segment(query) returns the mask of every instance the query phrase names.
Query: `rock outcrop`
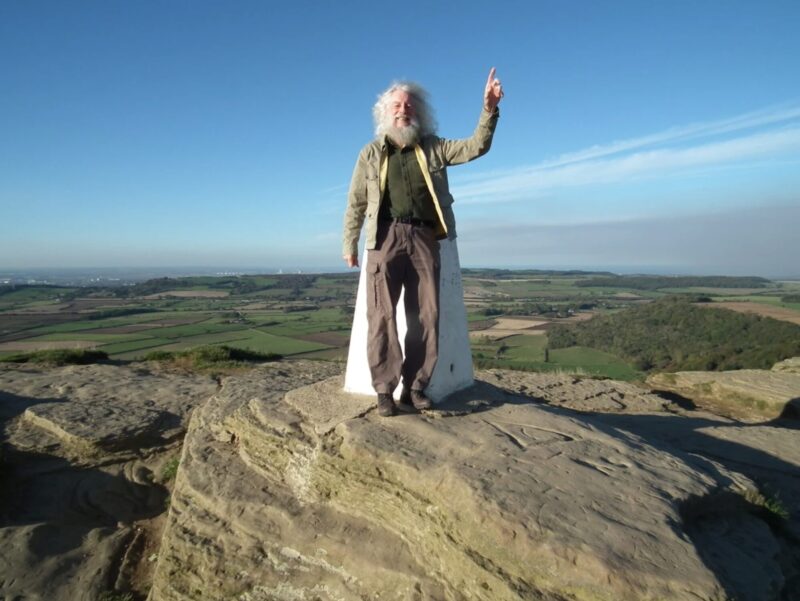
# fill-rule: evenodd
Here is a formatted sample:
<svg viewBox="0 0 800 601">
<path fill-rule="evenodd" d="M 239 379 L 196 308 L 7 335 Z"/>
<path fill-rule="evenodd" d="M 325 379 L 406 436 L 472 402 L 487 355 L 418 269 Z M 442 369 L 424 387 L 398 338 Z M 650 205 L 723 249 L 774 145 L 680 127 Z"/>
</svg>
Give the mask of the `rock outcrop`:
<svg viewBox="0 0 800 601">
<path fill-rule="evenodd" d="M 4 365 L 0 371 L 0 419 L 2 450 L 0 469 L 0 599 L 96 601 L 104 591 L 132 589 L 144 554 L 151 554 L 160 541 L 161 527 L 157 521 L 168 505 L 168 491 L 162 477 L 163 467 L 178 453 L 191 410 L 215 393 L 219 382 L 207 376 L 152 372 L 145 365 L 135 368 L 105 365 L 40 368 Z"/>
<path fill-rule="evenodd" d="M 490 370 L 478 373 L 476 385 L 426 413 L 379 419 L 372 399 L 342 393 L 341 365 L 291 360 L 216 379 L 204 375 L 172 373 L 147 364 L 78 366 L 51 369 L 0 366 L 0 599 L 96 601 L 104 591 L 129 592 L 153 600 L 342 601 L 371 599 L 608 601 L 673 600 L 789 601 L 800 598 L 800 431 L 793 420 L 746 423 L 696 410 L 678 397 L 656 395 L 632 384 L 555 375 Z M 166 474 L 176 467 L 179 452 L 181 459 L 173 485 Z M 792 374 L 791 365 L 773 373 Z"/>
<path fill-rule="evenodd" d="M 800 357 L 791 357 L 793 358 L 786 359 L 777 363 L 772 367 L 772 371 L 796 373 L 800 373 Z"/>
<path fill-rule="evenodd" d="M 720 372 L 692 371 L 653 374 L 647 378 L 647 384 L 656 389 L 672 392 L 712 408 L 717 412 L 725 412 L 742 419 L 761 420 L 765 417 L 776 417 L 782 414 L 788 405 L 796 405 L 800 400 L 800 358 L 793 358 L 778 363 L 770 370 L 746 369 Z"/>
<path fill-rule="evenodd" d="M 150 597 L 154 601 L 236 599 L 240 601 L 405 599 L 420 600 L 708 600 L 783 601 L 800 598 L 800 526 L 800 432 L 785 421 L 751 425 L 685 408 L 631 385 L 558 376 L 491 371 L 479 373 L 477 385 L 425 414 L 381 418 L 372 410 L 374 399 L 343 394 L 340 374 L 323 379 L 318 364 L 300 363 L 268 365 L 245 375 L 228 377 L 209 401 L 194 412 L 184 446 Z"/>
</svg>

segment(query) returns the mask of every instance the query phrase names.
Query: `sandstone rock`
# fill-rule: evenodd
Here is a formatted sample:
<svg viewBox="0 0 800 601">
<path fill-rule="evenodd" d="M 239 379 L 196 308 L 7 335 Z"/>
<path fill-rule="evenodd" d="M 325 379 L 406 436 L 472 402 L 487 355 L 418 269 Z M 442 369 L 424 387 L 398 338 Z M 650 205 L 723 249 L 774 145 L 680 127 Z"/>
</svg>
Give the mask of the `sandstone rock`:
<svg viewBox="0 0 800 601">
<path fill-rule="evenodd" d="M 219 383 L 207 376 L 152 373 L 146 366 L 132 367 L 101 365 L 42 368 L 4 365 L 0 370 L 0 439 L 3 449 L 0 471 L 0 599 L 95 601 L 103 591 L 125 586 L 145 546 L 148 524 L 164 513 L 169 495 L 160 475 L 170 447 L 179 444 L 191 410 L 216 391 Z"/>
<path fill-rule="evenodd" d="M 145 367 L 125 367 L 109 365 L 90 365 L 44 368 L 7 366 L 0 371 L 0 416 L 8 420 L 6 435 L 16 448 L 32 451 L 52 450 L 58 445 L 60 454 L 69 456 L 73 463 L 83 456 L 103 455 L 115 451 L 138 451 L 160 444 L 166 444 L 181 436 L 185 430 L 191 410 L 215 391 L 219 383 L 209 376 L 151 372 Z"/>
<path fill-rule="evenodd" d="M 800 373 L 800 357 L 793 357 L 788 359 L 784 360 L 773 365 L 772 370 L 780 372 Z"/>
<path fill-rule="evenodd" d="M 680 410 L 671 401 L 631 383 L 549 373 L 513 372 L 501 370 L 488 370 L 483 373 L 483 381 L 492 385 L 547 404 L 581 411 L 611 413 L 639 413 Z"/>
<path fill-rule="evenodd" d="M 149 366 L 81 366 L 43 370 L 25 366 L 0 368 L 0 421 L 4 446 L 0 474 L 0 598 L 95 601 L 103 590 L 127 590 L 142 565 L 156 569 L 150 599 L 257 600 L 474 599 L 614 600 L 786 600 L 799 598 L 800 432 L 783 420 L 753 426 L 686 408 L 631 384 L 496 370 L 478 373 L 478 384 L 426 413 L 383 419 L 374 414 L 374 397 L 343 395 L 340 365 L 299 361 L 271 364 L 218 382 L 206 376 L 157 373 Z M 175 451 L 193 408 L 161 547 L 156 542 L 169 493 L 161 479 L 162 468 Z"/>
<path fill-rule="evenodd" d="M 646 381 L 649 386 L 656 389 L 670 391 L 701 403 L 709 404 L 717 411 L 725 411 L 739 418 L 761 420 L 781 415 L 786 405 L 794 399 L 800 398 L 800 372 L 795 372 L 790 369 L 757 370 L 749 369 L 719 372 L 697 372 L 693 371 L 655 374 L 648 377 Z"/>
<path fill-rule="evenodd" d="M 203 599 L 343 601 L 351 599 L 621 601 L 659 600 L 788 599 L 797 591 L 800 434 L 781 425 L 748 425 L 673 406 L 660 397 L 617 383 L 495 371 L 477 374 L 479 384 L 425 414 L 380 418 L 371 410 L 372 398 L 344 395 L 341 376 L 301 387 L 321 376 L 300 365 L 291 369 L 272 365 L 246 376 L 226 378 L 220 391 L 194 413 L 186 440 L 150 597 L 154 601 Z M 790 519 L 776 517 L 757 496 L 765 487 L 778 492 Z M 582 413 L 556 406 L 574 404 Z"/>
</svg>

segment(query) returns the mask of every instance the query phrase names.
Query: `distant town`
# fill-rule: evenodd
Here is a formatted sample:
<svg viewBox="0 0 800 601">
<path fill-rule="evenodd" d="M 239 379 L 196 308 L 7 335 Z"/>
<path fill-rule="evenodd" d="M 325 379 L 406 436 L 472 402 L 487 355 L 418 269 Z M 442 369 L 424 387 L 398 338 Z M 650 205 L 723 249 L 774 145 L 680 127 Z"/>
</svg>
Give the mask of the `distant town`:
<svg viewBox="0 0 800 601">
<path fill-rule="evenodd" d="M 83 287 L 88 286 L 128 286 L 152 279 L 202 276 L 217 277 L 231 277 L 262 274 L 267 275 L 314 273 L 332 273 L 344 271 L 341 267 L 302 268 L 294 267 L 257 269 L 245 269 L 210 267 L 151 267 L 149 268 L 40 268 L 5 270 L 0 269 L 0 285 L 42 285 Z"/>
</svg>

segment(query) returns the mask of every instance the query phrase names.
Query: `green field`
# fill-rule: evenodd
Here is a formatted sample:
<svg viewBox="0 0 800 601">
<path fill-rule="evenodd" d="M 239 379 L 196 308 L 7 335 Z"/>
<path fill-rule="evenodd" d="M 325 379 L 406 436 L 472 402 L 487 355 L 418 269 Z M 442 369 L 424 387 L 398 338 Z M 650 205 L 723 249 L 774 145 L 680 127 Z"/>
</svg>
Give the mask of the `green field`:
<svg viewBox="0 0 800 601">
<path fill-rule="evenodd" d="M 328 345 L 300 340 L 255 330 L 251 330 L 247 337 L 227 343 L 227 346 L 263 352 L 270 352 L 285 355 L 291 355 L 330 348 Z"/>
<path fill-rule="evenodd" d="M 625 380 L 633 380 L 642 378 L 643 374 L 630 366 L 623 360 L 609 353 L 584 347 L 575 347 L 546 351 L 548 343 L 546 336 L 519 334 L 497 341 L 490 341 L 480 338 L 472 344 L 473 355 L 479 366 L 484 364 L 488 367 L 501 367 L 531 371 L 555 371 Z"/>
<path fill-rule="evenodd" d="M 112 357 L 117 354 L 128 353 L 132 351 L 152 350 L 169 343 L 169 340 L 157 338 L 145 338 L 138 340 L 125 342 L 113 343 L 98 347 L 98 349 L 106 352 Z"/>
<path fill-rule="evenodd" d="M 160 278 L 129 287 L 89 288 L 34 286 L 0 287 L 0 342 L 91 342 L 117 360 L 138 359 L 151 350 L 184 350 L 205 345 L 221 345 L 288 356 L 298 355 L 329 360 L 341 360 L 347 353 L 358 273 L 306 274 L 170 278 Z M 710 296 L 713 301 L 749 301 L 784 307 L 800 312 L 800 303 L 783 303 L 782 297 L 800 292 L 800 282 L 765 282 L 763 288 L 726 287 L 722 280 L 661 280 L 666 285 L 692 281 L 711 284 L 680 288 L 642 287 L 640 278 L 606 274 L 489 270 L 463 270 L 463 287 L 480 292 L 478 301 L 471 301 L 467 318 L 474 327 L 490 327 L 493 317 L 528 315 L 555 324 L 586 310 L 608 316 L 645 302 L 676 293 Z M 472 350 L 476 363 L 530 370 L 559 371 L 632 380 L 643 375 L 618 358 L 604 351 L 577 346 L 548 350 L 547 335 L 516 334 L 501 340 L 473 339 Z M 185 292 L 223 291 L 230 295 L 223 298 L 195 297 L 158 298 L 159 294 L 174 290 Z M 112 314 L 127 309 L 150 311 L 125 315 Z M 0 351 L 1 357 L 15 351 Z"/>
<path fill-rule="evenodd" d="M 131 341 L 143 339 L 141 334 L 112 334 L 92 333 L 79 332 L 75 333 L 53 333 L 27 339 L 32 342 L 47 341 L 82 341 L 106 343 Z"/>
<path fill-rule="evenodd" d="M 40 301 L 55 300 L 76 290 L 75 288 L 52 287 L 29 287 L 25 286 L 15 290 L 11 290 L 0 294 L 0 306 Z"/>
</svg>

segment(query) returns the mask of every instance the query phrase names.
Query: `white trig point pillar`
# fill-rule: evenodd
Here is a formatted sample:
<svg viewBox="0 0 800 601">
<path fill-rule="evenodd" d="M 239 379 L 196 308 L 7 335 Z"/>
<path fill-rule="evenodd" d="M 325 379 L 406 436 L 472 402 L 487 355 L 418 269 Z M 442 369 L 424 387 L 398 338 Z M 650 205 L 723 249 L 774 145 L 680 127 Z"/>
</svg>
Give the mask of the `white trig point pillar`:
<svg viewBox="0 0 800 601">
<path fill-rule="evenodd" d="M 445 239 L 440 242 L 439 326 L 438 359 L 426 393 L 432 401 L 437 402 L 456 391 L 469 386 L 473 383 L 473 370 L 460 266 L 456 242 Z M 367 358 L 367 264 L 369 252 L 365 251 L 361 263 L 361 270 L 351 335 L 344 387 L 344 391 L 360 394 L 375 394 Z M 407 328 L 402 293 L 397 308 L 398 337 L 403 348 Z M 399 397 L 402 385 L 398 385 L 395 396 Z"/>
</svg>

